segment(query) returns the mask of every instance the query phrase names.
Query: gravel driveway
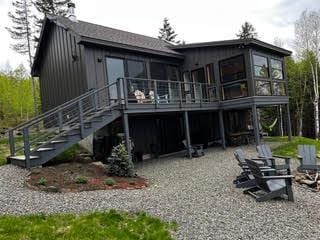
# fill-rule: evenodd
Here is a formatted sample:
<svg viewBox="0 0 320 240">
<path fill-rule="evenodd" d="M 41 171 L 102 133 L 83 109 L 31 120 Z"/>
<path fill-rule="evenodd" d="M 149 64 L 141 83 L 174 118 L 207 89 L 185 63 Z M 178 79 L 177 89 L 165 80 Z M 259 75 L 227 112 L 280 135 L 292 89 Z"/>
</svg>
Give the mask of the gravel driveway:
<svg viewBox="0 0 320 240">
<path fill-rule="evenodd" d="M 74 212 L 109 209 L 117 209 L 137 211 L 141 210 L 168 220 L 176 220 L 180 228 L 176 234 L 176 239 L 320 239 L 320 213 L 319 209 L 320 203 L 320 193 L 314 193 L 309 190 L 299 186 L 294 185 L 295 203 L 283 200 L 271 201 L 263 203 L 257 203 L 251 197 L 242 194 L 242 190 L 234 188 L 232 181 L 240 171 L 233 157 L 233 149 L 229 148 L 226 152 L 220 149 L 211 149 L 207 151 L 205 157 L 190 160 L 177 157 L 150 161 L 137 166 L 139 174 L 149 178 L 152 183 L 151 187 L 141 190 L 119 190 L 73 193 L 50 193 L 38 192 L 26 189 L 23 185 L 23 179 L 28 171 L 9 165 L 0 167 L 0 209 L 2 214 L 22 214 L 42 212 L 48 213 L 59 212 Z M 246 147 L 245 150 L 253 154 L 253 148 Z"/>
</svg>

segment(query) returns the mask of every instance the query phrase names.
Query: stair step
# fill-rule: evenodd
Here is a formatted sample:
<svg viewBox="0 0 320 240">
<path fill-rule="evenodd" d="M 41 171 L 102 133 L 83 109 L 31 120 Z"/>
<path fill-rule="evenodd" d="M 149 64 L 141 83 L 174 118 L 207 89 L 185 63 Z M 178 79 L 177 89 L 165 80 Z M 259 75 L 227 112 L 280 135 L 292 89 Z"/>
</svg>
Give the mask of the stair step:
<svg viewBox="0 0 320 240">
<path fill-rule="evenodd" d="M 47 143 L 49 144 L 56 144 L 68 142 L 65 140 L 54 140 Z M 37 145 L 41 145 L 46 143 L 47 142 L 38 142 Z"/>
<path fill-rule="evenodd" d="M 26 160 L 25 155 L 19 155 L 17 156 L 11 156 L 10 158 L 11 160 L 24 161 Z M 37 159 L 38 159 L 41 157 L 37 156 L 32 155 L 31 157 L 30 155 L 30 160 Z"/>
<path fill-rule="evenodd" d="M 40 148 L 36 150 L 38 152 L 42 152 L 56 150 L 53 148 Z"/>
</svg>

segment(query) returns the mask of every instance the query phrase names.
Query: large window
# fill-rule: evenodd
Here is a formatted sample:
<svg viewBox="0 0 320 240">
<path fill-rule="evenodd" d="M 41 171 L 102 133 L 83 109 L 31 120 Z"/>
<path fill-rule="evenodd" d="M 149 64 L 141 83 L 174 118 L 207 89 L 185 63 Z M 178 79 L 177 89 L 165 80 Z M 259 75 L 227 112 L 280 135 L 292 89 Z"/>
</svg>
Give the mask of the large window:
<svg viewBox="0 0 320 240">
<path fill-rule="evenodd" d="M 282 82 L 274 82 L 272 83 L 273 89 L 273 95 L 281 96 L 285 96 L 286 94 L 285 88 L 285 84 Z"/>
<path fill-rule="evenodd" d="M 220 61 L 220 67 L 221 81 L 225 83 L 227 82 L 231 82 L 236 80 L 245 79 L 246 77 L 245 64 L 243 55 L 239 55 L 241 56 L 234 57 L 226 60 Z"/>
<path fill-rule="evenodd" d="M 133 60 L 127 60 L 128 76 L 128 77 L 135 78 L 147 78 L 146 70 L 145 65 L 143 61 Z"/>
<path fill-rule="evenodd" d="M 149 82 L 145 80 L 133 79 L 130 78 L 140 78 L 144 79 L 148 77 L 147 76 L 145 64 L 143 61 L 133 60 L 127 60 L 127 70 L 129 79 L 128 80 L 128 89 L 129 99 L 136 99 L 136 95 L 141 94 L 139 95 L 143 94 L 145 96 L 143 97 L 148 97 L 151 87 Z"/>
<path fill-rule="evenodd" d="M 247 83 L 246 81 L 244 82 L 240 82 L 233 84 L 224 86 L 223 89 L 223 99 L 225 100 L 242 97 L 246 97 L 248 96 L 248 92 Z"/>
<path fill-rule="evenodd" d="M 207 80 L 208 84 L 213 84 L 215 83 L 214 70 L 214 66 L 211 62 L 211 64 L 207 64 L 206 67 Z"/>
<path fill-rule="evenodd" d="M 283 72 L 282 61 L 278 60 L 272 59 L 270 60 L 271 64 L 271 68 L 272 78 L 275 79 L 282 80 L 283 78 Z"/>
<path fill-rule="evenodd" d="M 192 78 L 193 83 L 194 83 L 193 87 L 194 91 L 194 96 L 195 100 L 200 100 L 201 97 L 204 98 L 208 97 L 206 95 L 206 94 L 204 86 L 200 87 L 202 86 L 196 83 L 205 83 L 205 75 L 204 68 L 200 68 L 200 69 L 195 70 L 191 72 Z M 202 93 L 201 92 L 202 89 Z M 200 95 L 202 94 L 202 96 Z"/>
<path fill-rule="evenodd" d="M 254 67 L 254 76 L 259 77 L 268 78 L 269 74 L 268 73 L 268 62 L 266 57 L 264 57 L 257 55 L 253 55 Z"/>
<path fill-rule="evenodd" d="M 270 81 L 260 81 L 256 80 L 256 94 L 260 96 L 267 96 L 271 95 L 271 90 Z"/>
<path fill-rule="evenodd" d="M 116 82 L 118 78 L 123 78 L 125 74 L 124 73 L 124 60 L 119 58 L 115 58 L 107 57 L 106 60 L 107 74 L 108 80 L 108 84 L 112 84 Z M 114 85 L 110 87 L 109 90 L 110 99 L 117 99 L 117 90 L 116 85 Z"/>
</svg>

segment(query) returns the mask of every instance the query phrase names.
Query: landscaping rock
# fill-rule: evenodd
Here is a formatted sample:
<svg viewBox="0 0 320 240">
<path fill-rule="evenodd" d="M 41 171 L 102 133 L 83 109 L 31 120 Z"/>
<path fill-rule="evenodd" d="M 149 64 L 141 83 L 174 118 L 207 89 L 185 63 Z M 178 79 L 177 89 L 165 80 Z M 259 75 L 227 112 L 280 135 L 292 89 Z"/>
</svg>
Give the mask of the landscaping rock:
<svg viewBox="0 0 320 240">
<path fill-rule="evenodd" d="M 59 192 L 60 192 L 60 189 L 54 186 L 50 186 L 46 188 L 45 187 L 45 191 L 54 193 Z"/>
</svg>

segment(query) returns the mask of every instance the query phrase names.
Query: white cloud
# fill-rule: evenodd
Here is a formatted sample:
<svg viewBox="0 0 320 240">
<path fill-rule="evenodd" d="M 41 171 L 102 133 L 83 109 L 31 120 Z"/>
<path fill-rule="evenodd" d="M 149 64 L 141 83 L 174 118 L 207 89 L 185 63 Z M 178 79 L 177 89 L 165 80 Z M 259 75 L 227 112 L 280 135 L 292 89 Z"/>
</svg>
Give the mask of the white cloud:
<svg viewBox="0 0 320 240">
<path fill-rule="evenodd" d="M 235 38 L 235 35 L 244 21 L 250 21 L 255 27 L 261 40 L 272 43 L 275 37 L 281 38 L 289 42 L 293 37 L 293 23 L 304 9 L 319 10 L 319 0 L 271 0 L 267 1 L 247 0 L 208 0 L 186 1 L 160 0 L 162 1 L 139 0 L 135 1 L 129 0 L 108 1 L 98 0 L 83 1 L 75 0 L 76 6 L 76 13 L 79 19 L 111 27 L 147 35 L 156 37 L 163 18 L 168 17 L 172 25 L 178 34 L 179 38 L 183 39 L 188 43 L 193 42 L 210 41 Z M 9 47 L 11 40 L 8 33 L 4 27 L 9 25 L 9 21 L 7 15 L 11 0 L 0 0 L 0 37 L 1 41 L 0 48 L 0 68 L 9 60 L 12 67 L 22 62 L 26 62 L 23 57 L 13 52 Z"/>
</svg>

